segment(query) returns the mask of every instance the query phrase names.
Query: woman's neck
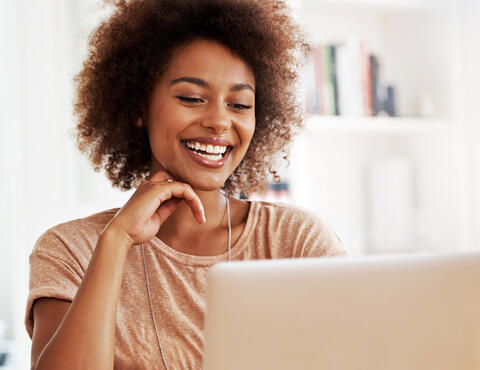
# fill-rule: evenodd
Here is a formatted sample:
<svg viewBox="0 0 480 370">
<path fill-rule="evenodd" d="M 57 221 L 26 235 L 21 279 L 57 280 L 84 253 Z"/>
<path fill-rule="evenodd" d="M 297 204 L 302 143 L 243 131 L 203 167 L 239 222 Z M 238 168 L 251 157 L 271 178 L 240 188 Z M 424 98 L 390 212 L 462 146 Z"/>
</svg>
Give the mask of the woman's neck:
<svg viewBox="0 0 480 370">
<path fill-rule="evenodd" d="M 171 216 L 167 218 L 161 226 L 156 236 L 162 240 L 174 238 L 177 239 L 184 239 L 188 240 L 194 237 L 197 238 L 202 236 L 219 228 L 227 227 L 228 223 L 226 211 L 226 196 L 220 190 L 210 191 L 202 191 L 194 189 L 196 193 L 199 197 L 203 205 L 205 211 L 206 223 L 200 225 L 193 216 L 191 209 L 186 202 L 182 202 Z"/>
</svg>

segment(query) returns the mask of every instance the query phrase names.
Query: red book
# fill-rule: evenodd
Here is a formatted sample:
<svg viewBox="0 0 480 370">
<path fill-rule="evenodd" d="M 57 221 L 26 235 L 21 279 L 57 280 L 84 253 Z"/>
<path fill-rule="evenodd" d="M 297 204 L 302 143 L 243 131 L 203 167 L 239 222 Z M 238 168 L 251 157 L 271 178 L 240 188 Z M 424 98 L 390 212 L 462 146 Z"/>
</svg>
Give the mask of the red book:
<svg viewBox="0 0 480 370">
<path fill-rule="evenodd" d="M 319 114 L 325 114 L 325 104 L 323 87 L 324 83 L 324 65 L 323 67 L 324 62 L 322 52 L 324 47 L 318 46 L 313 47 L 313 55 L 315 74 L 315 82 L 317 93 L 317 102 L 316 100 L 317 112 Z"/>
<path fill-rule="evenodd" d="M 373 116 L 372 86 L 371 69 L 370 63 L 370 59 L 368 54 L 366 50 L 364 42 L 362 40 L 361 45 L 361 54 L 360 52 L 363 73 L 362 80 L 363 91 L 364 113 L 365 116 Z"/>
</svg>

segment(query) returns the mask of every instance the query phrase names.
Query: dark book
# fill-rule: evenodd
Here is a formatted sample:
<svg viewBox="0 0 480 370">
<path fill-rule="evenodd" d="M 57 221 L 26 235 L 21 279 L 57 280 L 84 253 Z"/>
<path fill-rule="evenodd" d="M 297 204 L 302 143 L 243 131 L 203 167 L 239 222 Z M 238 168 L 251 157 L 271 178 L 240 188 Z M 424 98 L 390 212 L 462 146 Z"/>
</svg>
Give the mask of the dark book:
<svg viewBox="0 0 480 370">
<path fill-rule="evenodd" d="M 333 97 L 333 110 L 332 115 L 340 115 L 339 109 L 338 78 L 337 61 L 336 52 L 336 46 L 330 44 L 329 48 L 329 52 L 331 69 L 331 78 Z"/>
<path fill-rule="evenodd" d="M 392 86 L 387 86 L 386 91 L 386 98 L 384 102 L 383 103 L 383 110 L 389 115 L 387 116 L 393 117 L 396 115 L 395 104 L 395 88 Z"/>
<path fill-rule="evenodd" d="M 6 365 L 7 361 L 8 354 L 6 353 L 0 353 L 0 366 L 2 366 Z"/>
<path fill-rule="evenodd" d="M 378 60 L 375 55 L 370 55 L 369 59 L 370 63 L 371 84 L 372 104 L 372 116 L 378 116 L 381 110 L 379 95 L 379 64 Z"/>
<path fill-rule="evenodd" d="M 378 87 L 379 109 L 378 115 L 394 117 L 396 115 L 395 104 L 395 89 L 393 86 L 380 84 Z"/>
</svg>

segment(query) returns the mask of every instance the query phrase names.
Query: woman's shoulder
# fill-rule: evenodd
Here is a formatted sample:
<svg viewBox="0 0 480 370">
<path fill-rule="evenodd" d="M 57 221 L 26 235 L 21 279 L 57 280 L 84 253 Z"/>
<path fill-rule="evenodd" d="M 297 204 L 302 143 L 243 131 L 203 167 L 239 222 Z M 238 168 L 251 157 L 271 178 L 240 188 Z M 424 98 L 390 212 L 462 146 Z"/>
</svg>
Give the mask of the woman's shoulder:
<svg viewBox="0 0 480 370">
<path fill-rule="evenodd" d="M 255 228 L 260 232 L 269 236 L 269 240 L 276 240 L 284 244 L 293 246 L 293 256 L 347 255 L 340 238 L 324 217 L 314 211 L 294 204 L 259 201 L 252 201 L 252 206 L 256 214 Z"/>
<path fill-rule="evenodd" d="M 39 236 L 33 248 L 32 253 L 42 253 L 60 257 L 66 253 L 81 253 L 87 256 L 93 252 L 99 237 L 102 231 L 105 226 L 120 208 L 114 208 L 87 215 L 87 216 L 66 221 L 55 225 L 49 228 Z"/>
<path fill-rule="evenodd" d="M 293 224 L 298 222 L 303 224 L 306 223 L 327 224 L 324 218 L 314 211 L 294 204 L 279 202 L 257 201 L 251 201 L 252 205 L 258 215 L 260 221 L 267 218 L 271 219 L 275 219 L 279 222 L 285 222 L 289 224 Z"/>
</svg>

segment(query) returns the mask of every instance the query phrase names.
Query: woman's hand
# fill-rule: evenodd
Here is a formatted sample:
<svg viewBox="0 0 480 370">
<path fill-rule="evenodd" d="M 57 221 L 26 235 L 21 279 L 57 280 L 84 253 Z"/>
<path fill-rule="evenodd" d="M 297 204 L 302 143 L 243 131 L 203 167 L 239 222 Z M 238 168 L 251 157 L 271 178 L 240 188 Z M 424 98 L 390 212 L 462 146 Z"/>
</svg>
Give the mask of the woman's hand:
<svg viewBox="0 0 480 370">
<path fill-rule="evenodd" d="M 175 210 L 183 199 L 189 205 L 196 220 L 200 223 L 206 222 L 204 210 L 203 206 L 198 196 L 193 190 L 190 185 L 184 183 L 173 181 L 172 177 L 167 171 L 158 171 L 148 180 L 143 182 L 127 202 L 115 215 L 105 227 L 103 231 L 110 230 L 124 234 L 126 237 L 131 239 L 131 245 L 138 244 L 148 241 L 157 234 L 161 225 Z"/>
</svg>

